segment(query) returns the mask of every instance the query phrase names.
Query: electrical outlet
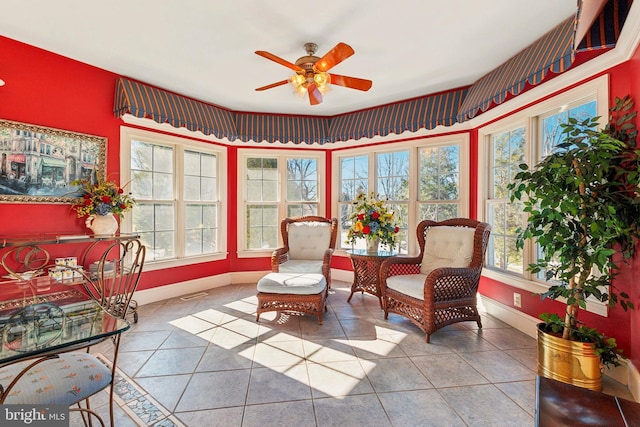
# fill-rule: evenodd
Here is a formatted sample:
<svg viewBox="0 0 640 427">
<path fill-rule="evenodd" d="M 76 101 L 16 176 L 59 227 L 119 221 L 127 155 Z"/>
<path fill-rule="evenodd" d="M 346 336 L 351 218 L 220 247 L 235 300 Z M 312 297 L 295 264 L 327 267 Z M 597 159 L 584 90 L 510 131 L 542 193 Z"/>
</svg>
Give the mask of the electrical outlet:
<svg viewBox="0 0 640 427">
<path fill-rule="evenodd" d="M 521 294 L 517 293 L 514 293 L 513 296 L 513 303 L 515 307 L 521 308 Z"/>
</svg>

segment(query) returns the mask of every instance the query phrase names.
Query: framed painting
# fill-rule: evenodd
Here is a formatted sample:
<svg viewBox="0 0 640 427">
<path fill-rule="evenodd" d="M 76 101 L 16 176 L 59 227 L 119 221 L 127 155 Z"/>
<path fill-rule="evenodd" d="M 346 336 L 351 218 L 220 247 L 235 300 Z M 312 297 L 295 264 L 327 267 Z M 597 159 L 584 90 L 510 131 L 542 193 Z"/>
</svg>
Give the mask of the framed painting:
<svg viewBox="0 0 640 427">
<path fill-rule="evenodd" d="M 93 181 L 104 178 L 106 171 L 106 138 L 16 122 L 0 120 L 0 202 L 73 203 L 82 195 L 78 187 L 71 186 L 71 182 L 77 179 L 87 179 Z"/>
</svg>

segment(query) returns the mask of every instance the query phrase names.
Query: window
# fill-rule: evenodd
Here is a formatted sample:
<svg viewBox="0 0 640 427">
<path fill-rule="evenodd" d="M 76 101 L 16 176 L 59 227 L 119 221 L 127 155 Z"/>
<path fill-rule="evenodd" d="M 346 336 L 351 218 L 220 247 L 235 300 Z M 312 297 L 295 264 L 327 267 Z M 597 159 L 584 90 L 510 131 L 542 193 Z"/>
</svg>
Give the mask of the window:
<svg viewBox="0 0 640 427">
<path fill-rule="evenodd" d="M 511 130 L 490 135 L 491 156 L 490 154 L 489 196 L 487 202 L 487 220 L 492 226 L 492 230 L 486 256 L 488 266 L 507 272 L 523 274 L 524 270 L 522 252 L 516 249 L 516 232 L 521 223 L 521 206 L 516 203 L 511 203 L 509 199 L 510 195 L 507 190 L 507 186 L 518 171 L 519 165 L 525 162 L 525 150 L 526 146 L 525 127 L 518 127 Z"/>
<path fill-rule="evenodd" d="M 213 145 L 176 137 L 170 137 L 149 132 L 123 128 L 121 140 L 124 154 L 125 146 L 127 155 L 123 155 L 122 174 L 130 177 L 130 190 L 137 203 L 129 217 L 122 224 L 129 231 L 139 233 L 147 249 L 146 262 L 185 264 L 221 257 L 226 248 L 225 239 L 221 234 L 225 227 L 221 222 L 222 196 L 223 192 L 218 177 L 225 172 L 225 150 Z"/>
<path fill-rule="evenodd" d="M 538 249 L 534 242 L 525 242 L 524 249 L 516 250 L 515 243 L 517 230 L 525 225 L 526 217 L 519 202 L 511 202 L 507 187 L 517 172 L 521 163 L 527 163 L 531 167 L 557 147 L 563 138 L 562 126 L 571 116 L 583 121 L 586 117 L 606 116 L 606 79 L 597 79 L 589 83 L 547 100 L 479 130 L 479 171 L 486 171 L 484 176 L 479 179 L 479 195 L 483 204 L 479 209 L 479 216 L 491 224 L 492 230 L 487 252 L 485 274 L 494 277 L 511 285 L 537 292 L 547 285 L 544 280 L 544 272 L 534 275 L 526 271 L 527 266 L 537 259 Z"/>
<path fill-rule="evenodd" d="M 384 146 L 365 149 L 356 149 L 334 153 L 334 167 L 339 170 L 339 175 L 334 181 L 340 232 L 338 248 L 351 249 L 351 245 L 345 243 L 351 224 L 348 219 L 352 212 L 353 207 L 352 203 L 359 193 L 374 193 L 383 199 L 387 199 L 396 216 L 400 230 L 398 237 L 399 246 L 394 249 L 404 253 L 417 253 L 417 242 L 415 238 L 415 230 L 419 221 L 423 219 L 441 220 L 467 214 L 466 195 L 460 183 L 468 179 L 468 170 L 461 170 L 460 166 L 464 160 L 468 160 L 468 141 L 466 137 L 436 137 L 425 140 L 397 143 L 393 143 L 394 151 L 383 151 Z M 363 249 L 366 244 L 362 241 L 355 244 L 355 248 Z"/>
<path fill-rule="evenodd" d="M 460 146 L 456 144 L 431 147 L 423 147 L 418 150 L 418 172 L 419 176 L 418 201 L 419 219 L 429 219 L 439 221 L 451 218 L 459 217 L 460 193 Z"/>
<path fill-rule="evenodd" d="M 210 153 L 204 153 L 185 149 L 184 156 L 184 174 L 183 191 L 185 203 L 185 255 L 190 256 L 217 252 L 217 243 L 218 229 L 217 220 L 218 216 L 217 175 L 217 155 Z"/>
<path fill-rule="evenodd" d="M 353 225 L 348 220 L 353 212 L 353 208 L 352 203 L 360 193 L 369 194 L 369 159 L 368 155 L 361 155 L 357 156 L 347 156 L 339 158 L 340 178 L 340 190 L 338 199 L 339 236 L 336 247 L 343 247 L 347 238 L 348 229 Z"/>
<path fill-rule="evenodd" d="M 287 217 L 315 215 L 323 215 L 322 210 L 323 202 L 321 198 L 324 179 L 320 171 L 324 170 L 324 154 L 306 153 L 300 156 L 283 152 L 275 153 L 270 150 L 268 156 L 249 152 L 240 158 L 239 181 L 243 187 L 244 198 L 239 198 L 239 210 L 244 221 L 238 228 L 242 236 L 239 246 L 239 251 L 271 251 L 279 246 L 279 228 L 281 220 Z"/>
<path fill-rule="evenodd" d="M 408 249 L 408 239 L 407 226 L 409 218 L 409 151 L 399 151 L 384 153 L 376 153 L 375 157 L 376 165 L 376 192 L 382 200 L 388 200 L 391 209 L 394 213 L 400 230 L 397 236 L 398 249 L 400 253 L 407 253 Z"/>
</svg>

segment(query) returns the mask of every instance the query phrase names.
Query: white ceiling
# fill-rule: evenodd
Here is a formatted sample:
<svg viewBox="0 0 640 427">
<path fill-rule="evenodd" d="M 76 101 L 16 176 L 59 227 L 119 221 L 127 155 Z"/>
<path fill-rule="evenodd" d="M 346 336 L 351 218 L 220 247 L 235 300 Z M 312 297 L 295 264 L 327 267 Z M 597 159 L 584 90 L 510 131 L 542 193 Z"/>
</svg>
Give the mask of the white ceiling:
<svg viewBox="0 0 640 427">
<path fill-rule="evenodd" d="M 75 0 L 3 0 L 0 18 L 0 34 L 104 69 L 191 97 L 238 111 L 320 115 L 332 115 L 424 95 L 470 84 L 511 57 L 575 12 L 577 0 L 325 0 L 320 3 L 288 0 L 121 0 L 99 1 Z M 292 70 L 254 54 L 255 50 L 265 50 L 291 62 L 304 55 L 303 43 L 311 41 L 319 46 L 316 56 L 321 56 L 341 41 L 353 47 L 355 54 L 332 69 L 335 73 L 373 80 L 373 87 L 367 93 L 333 85 L 321 105 L 311 106 L 287 85 L 260 92 L 253 89 L 288 78 Z"/>
</svg>

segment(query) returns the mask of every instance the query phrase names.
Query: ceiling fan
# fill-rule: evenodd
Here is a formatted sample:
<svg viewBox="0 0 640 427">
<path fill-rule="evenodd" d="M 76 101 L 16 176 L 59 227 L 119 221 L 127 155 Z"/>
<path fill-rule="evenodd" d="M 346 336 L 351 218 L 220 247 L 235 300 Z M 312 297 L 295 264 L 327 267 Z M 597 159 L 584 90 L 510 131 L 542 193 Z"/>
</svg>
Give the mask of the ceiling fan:
<svg viewBox="0 0 640 427">
<path fill-rule="evenodd" d="M 363 91 L 369 91 L 373 81 L 359 78 L 328 73 L 329 70 L 349 57 L 354 54 L 354 50 L 347 44 L 340 42 L 322 57 L 314 56 L 318 46 L 310 42 L 303 45 L 308 55 L 298 58 L 294 64 L 266 51 L 255 51 L 256 54 L 280 64 L 296 72 L 293 76 L 288 79 L 280 81 L 255 89 L 257 92 L 291 83 L 300 94 L 308 93 L 311 106 L 322 102 L 322 93 L 332 84 Z"/>
</svg>

